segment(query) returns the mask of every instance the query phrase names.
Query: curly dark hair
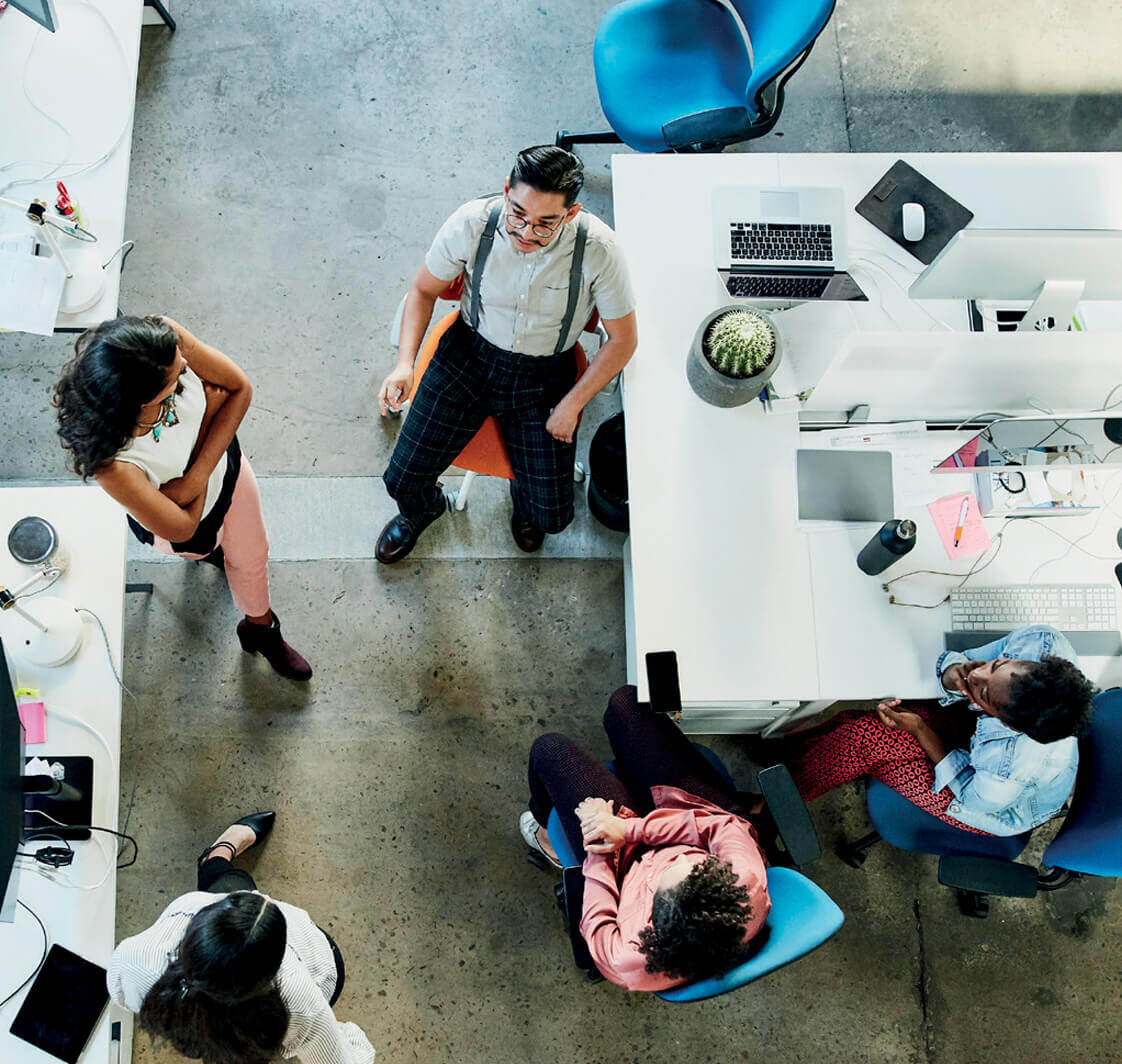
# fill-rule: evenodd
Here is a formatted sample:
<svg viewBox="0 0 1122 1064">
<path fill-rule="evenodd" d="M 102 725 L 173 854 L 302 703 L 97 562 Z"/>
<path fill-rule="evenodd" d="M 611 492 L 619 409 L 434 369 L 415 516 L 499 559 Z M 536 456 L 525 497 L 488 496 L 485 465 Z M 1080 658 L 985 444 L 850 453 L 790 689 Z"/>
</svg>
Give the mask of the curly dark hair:
<svg viewBox="0 0 1122 1064">
<path fill-rule="evenodd" d="M 1088 729 L 1094 710 L 1092 699 L 1096 690 L 1091 681 L 1070 661 L 1056 656 L 1045 655 L 1039 662 L 1020 662 L 1021 667 L 1011 678 L 1009 702 L 1001 708 L 1000 716 L 1002 721 L 1040 743 L 1051 743 L 1070 736 L 1080 736 Z"/>
<path fill-rule="evenodd" d="M 662 972 L 691 981 L 721 973 L 738 961 L 746 952 L 745 925 L 752 912 L 747 888 L 738 883 L 731 865 L 711 855 L 694 867 L 682 882 L 670 890 L 656 892 L 652 909 L 651 923 L 640 932 L 639 948 L 646 957 L 646 971 Z"/>
<path fill-rule="evenodd" d="M 53 402 L 58 411 L 58 431 L 63 447 L 70 451 L 74 470 L 85 479 L 99 471 L 127 444 L 136 426 L 141 408 L 165 387 L 168 367 L 174 362 L 178 338 L 173 328 L 156 315 L 142 318 L 124 316 L 103 322 L 81 334 L 75 343 L 75 357 L 63 367 L 54 389 Z"/>
<path fill-rule="evenodd" d="M 139 1023 L 147 1032 L 170 1043 L 183 1056 L 213 1064 L 269 1064 L 280 1056 L 290 1017 L 275 981 L 286 949 L 287 931 L 284 914 L 277 905 L 259 893 L 238 890 L 197 912 L 189 923 L 175 958 L 145 997 L 139 1013 Z"/>
</svg>

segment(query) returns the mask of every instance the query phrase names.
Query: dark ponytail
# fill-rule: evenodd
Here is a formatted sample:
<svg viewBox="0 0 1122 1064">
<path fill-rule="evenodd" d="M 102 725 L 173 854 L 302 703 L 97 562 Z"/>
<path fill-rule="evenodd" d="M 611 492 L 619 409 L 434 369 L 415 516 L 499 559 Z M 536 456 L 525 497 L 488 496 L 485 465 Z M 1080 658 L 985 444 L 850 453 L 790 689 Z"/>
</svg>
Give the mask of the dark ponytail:
<svg viewBox="0 0 1122 1064">
<path fill-rule="evenodd" d="M 75 344 L 75 357 L 63 367 L 54 390 L 53 403 L 58 411 L 58 434 L 71 456 L 74 470 L 85 479 L 98 472 L 130 441 L 142 407 L 153 399 L 165 386 L 168 368 L 174 363 L 178 339 L 176 331 L 161 318 L 154 316 L 142 318 L 124 316 L 103 322 L 81 334 Z"/>
<path fill-rule="evenodd" d="M 139 1012 L 139 1025 L 153 1036 L 167 1040 L 182 1056 L 212 1064 L 269 1064 L 280 1056 L 290 1017 L 275 982 L 287 944 L 285 917 L 276 904 L 254 892 L 240 890 L 199 911 L 189 923 L 176 957 L 146 996 Z"/>
</svg>

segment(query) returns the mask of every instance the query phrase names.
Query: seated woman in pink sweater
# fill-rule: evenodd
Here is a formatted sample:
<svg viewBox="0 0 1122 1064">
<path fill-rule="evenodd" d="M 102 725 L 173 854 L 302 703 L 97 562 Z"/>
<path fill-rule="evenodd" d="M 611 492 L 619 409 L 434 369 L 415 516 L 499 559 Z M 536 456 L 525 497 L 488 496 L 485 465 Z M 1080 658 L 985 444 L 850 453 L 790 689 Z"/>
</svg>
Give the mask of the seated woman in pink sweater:
<svg viewBox="0 0 1122 1064">
<path fill-rule="evenodd" d="M 752 797 L 733 791 L 668 718 L 637 702 L 636 687 L 622 687 L 612 696 L 603 721 L 616 759 L 616 775 L 567 737 L 555 733 L 542 736 L 532 746 L 529 765 L 530 807 L 519 823 L 525 842 L 560 867 L 543 825 L 555 806 L 571 846 L 582 857 L 586 891 L 580 929 L 601 974 L 628 990 L 656 991 L 724 972 L 742 959 L 770 912 L 764 857 L 747 813 Z"/>
</svg>

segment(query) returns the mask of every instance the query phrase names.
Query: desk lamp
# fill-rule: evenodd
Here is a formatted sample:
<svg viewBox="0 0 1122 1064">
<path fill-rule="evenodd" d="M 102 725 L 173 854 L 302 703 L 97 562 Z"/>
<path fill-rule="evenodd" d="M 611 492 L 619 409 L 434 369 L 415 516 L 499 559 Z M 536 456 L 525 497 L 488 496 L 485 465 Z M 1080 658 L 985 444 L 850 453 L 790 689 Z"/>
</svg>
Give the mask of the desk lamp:
<svg viewBox="0 0 1122 1064">
<path fill-rule="evenodd" d="M 46 667 L 61 665 L 70 660 L 82 645 L 83 625 L 75 607 L 64 599 L 52 596 L 36 597 L 41 593 L 28 590 L 43 579 L 49 587 L 63 575 L 68 565 L 68 557 L 59 543 L 56 531 L 50 523 L 40 517 L 26 517 L 17 522 L 9 532 L 8 545 L 12 556 L 22 564 L 34 566 L 38 570 L 15 589 L 0 588 L 0 610 L 15 613 L 12 651 L 31 664 Z M 17 600 L 22 598 L 35 600 L 22 607 Z"/>
</svg>

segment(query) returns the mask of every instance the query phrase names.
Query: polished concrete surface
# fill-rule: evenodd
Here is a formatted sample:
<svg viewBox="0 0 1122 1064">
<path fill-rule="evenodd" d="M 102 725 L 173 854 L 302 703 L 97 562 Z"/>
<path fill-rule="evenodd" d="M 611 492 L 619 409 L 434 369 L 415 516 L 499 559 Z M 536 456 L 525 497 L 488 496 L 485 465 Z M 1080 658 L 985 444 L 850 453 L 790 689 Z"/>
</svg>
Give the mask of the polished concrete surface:
<svg viewBox="0 0 1122 1064">
<path fill-rule="evenodd" d="M 598 715 L 624 674 L 620 537 L 597 528 L 586 514 L 538 560 L 519 555 L 507 533 L 503 485 L 482 481 L 468 509 L 429 530 L 413 559 L 390 571 L 370 561 L 374 538 L 390 509 L 379 482 L 397 427 L 377 417 L 374 395 L 392 358 L 387 339 L 392 314 L 436 227 L 464 198 L 499 187 L 514 150 L 566 128 L 601 128 L 589 44 L 608 0 L 493 4 L 206 3 L 179 0 L 177 34 L 151 27 L 143 36 L 126 234 L 139 242 L 122 280 L 122 310 L 167 312 L 241 361 L 255 382 L 255 404 L 240 434 L 261 478 L 275 551 L 274 598 L 289 638 L 312 660 L 317 675 L 303 688 L 276 679 L 232 639 L 236 616 L 216 570 L 132 554 L 130 578 L 154 580 L 157 593 L 127 599 L 125 677 L 140 697 L 139 721 L 126 704 L 122 781 L 140 774 L 134 824 L 142 858 L 119 879 L 119 933 L 136 933 L 192 881 L 193 855 L 235 816 L 262 807 L 278 809 L 276 833 L 248 862 L 266 891 L 307 908 L 345 950 L 350 978 L 337 1015 L 362 1024 L 382 1059 L 427 1062 L 813 1061 L 957 1064 L 1120 1059 L 1116 949 L 1122 917 L 1112 882 L 1093 882 L 1029 901 L 994 900 L 987 922 L 962 919 L 929 860 L 879 848 L 860 872 L 841 865 L 831 846 L 868 828 L 854 787 L 813 807 L 827 853 L 810 872 L 847 913 L 844 929 L 815 954 L 732 996 L 684 1007 L 587 984 L 573 968 L 552 901 L 552 878 L 526 863 L 515 823 L 525 804 L 524 755 L 537 733 L 559 728 L 605 752 Z M 1122 8 L 1065 0 L 993 3 L 844 0 L 791 89 L 777 131 L 742 151 L 1115 150 L 1122 148 Z M 0 477 L 9 483 L 69 477 L 54 431 L 48 390 L 71 340 L 0 335 Z M 588 147 L 586 205 L 610 222 L 609 147 Z M 586 418 L 584 440 L 619 400 L 608 396 Z M 176 1060 L 138 1036 L 136 1061 Z M 742 772 L 743 752 L 729 739 L 713 742 Z"/>
</svg>

